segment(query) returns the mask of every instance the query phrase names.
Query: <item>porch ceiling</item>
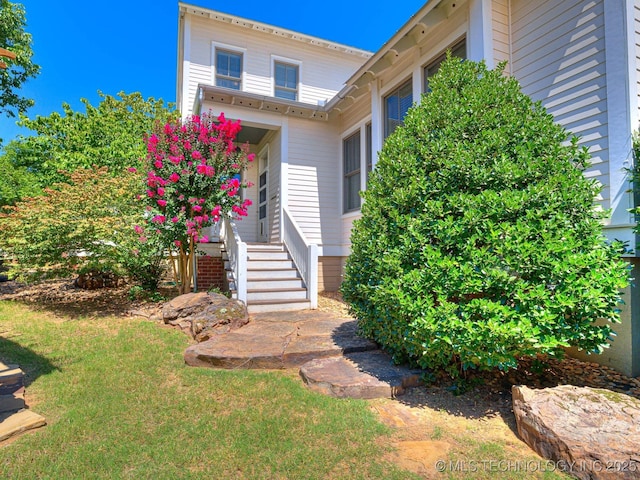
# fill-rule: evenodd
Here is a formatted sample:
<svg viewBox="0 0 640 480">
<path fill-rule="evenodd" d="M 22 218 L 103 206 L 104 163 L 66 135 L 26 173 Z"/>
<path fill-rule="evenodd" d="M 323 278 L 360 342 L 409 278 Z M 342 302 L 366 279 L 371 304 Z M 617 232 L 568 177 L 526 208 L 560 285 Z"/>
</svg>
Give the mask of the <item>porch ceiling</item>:
<svg viewBox="0 0 640 480">
<path fill-rule="evenodd" d="M 269 131 L 269 130 L 257 127 L 243 125 L 242 128 L 237 137 L 237 143 L 247 143 L 254 145 L 258 145 L 264 137 Z"/>
</svg>

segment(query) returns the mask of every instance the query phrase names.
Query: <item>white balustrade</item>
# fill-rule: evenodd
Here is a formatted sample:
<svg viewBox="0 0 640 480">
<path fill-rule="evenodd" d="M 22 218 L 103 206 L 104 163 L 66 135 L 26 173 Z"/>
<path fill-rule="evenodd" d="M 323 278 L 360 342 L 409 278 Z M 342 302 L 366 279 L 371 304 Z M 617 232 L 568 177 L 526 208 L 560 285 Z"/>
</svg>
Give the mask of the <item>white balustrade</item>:
<svg viewBox="0 0 640 480">
<path fill-rule="evenodd" d="M 235 224 L 230 218 L 225 217 L 220 223 L 219 234 L 224 243 L 227 254 L 230 267 L 233 274 L 237 295 L 237 299 L 247 303 L 247 244 L 242 241 Z"/>
<path fill-rule="evenodd" d="M 317 308 L 318 282 L 318 246 L 315 244 L 308 243 L 302 231 L 289 211 L 286 206 L 283 209 L 283 240 L 293 260 L 305 283 L 307 290 L 307 297 L 310 302 L 310 307 L 313 309 Z"/>
</svg>

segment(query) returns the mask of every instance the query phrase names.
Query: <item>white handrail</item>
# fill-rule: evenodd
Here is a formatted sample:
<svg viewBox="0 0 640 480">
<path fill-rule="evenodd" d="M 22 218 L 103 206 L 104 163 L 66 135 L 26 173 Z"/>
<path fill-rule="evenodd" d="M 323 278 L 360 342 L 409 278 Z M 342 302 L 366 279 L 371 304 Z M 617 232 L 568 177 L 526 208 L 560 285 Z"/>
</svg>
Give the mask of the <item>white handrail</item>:
<svg viewBox="0 0 640 480">
<path fill-rule="evenodd" d="M 247 247 L 246 243 L 242 241 L 235 224 L 230 218 L 225 216 L 220 226 L 220 236 L 223 240 L 229 263 L 232 272 L 237 294 L 237 299 L 247 303 Z"/>
<path fill-rule="evenodd" d="M 308 243 L 302 231 L 291 214 L 286 206 L 283 209 L 283 240 L 289 252 L 305 283 L 307 290 L 307 297 L 310 302 L 310 307 L 313 309 L 317 308 L 318 286 L 318 248 L 317 244 Z"/>
</svg>

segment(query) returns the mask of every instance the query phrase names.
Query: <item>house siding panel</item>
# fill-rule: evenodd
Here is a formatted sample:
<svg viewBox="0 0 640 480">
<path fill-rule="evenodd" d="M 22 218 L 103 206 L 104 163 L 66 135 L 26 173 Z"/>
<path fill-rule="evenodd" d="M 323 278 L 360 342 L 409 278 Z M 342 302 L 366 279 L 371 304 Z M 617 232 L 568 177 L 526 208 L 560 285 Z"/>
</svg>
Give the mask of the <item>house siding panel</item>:
<svg viewBox="0 0 640 480">
<path fill-rule="evenodd" d="M 586 176 L 596 179 L 606 186 L 609 182 L 606 77 L 604 46 L 604 12 L 602 0 L 584 0 L 531 2 L 526 0 L 513 0 L 511 4 L 512 72 L 519 81 L 524 92 L 542 103 L 558 122 L 572 133 L 581 137 L 581 144 L 589 147 L 592 158 L 592 165 L 586 172 Z M 606 209 L 609 205 L 609 188 L 603 188 L 598 202 Z"/>
<path fill-rule="evenodd" d="M 299 102 L 313 104 L 330 99 L 343 87 L 345 80 L 359 68 L 366 58 L 358 54 L 349 54 L 336 50 L 329 49 L 255 30 L 247 36 L 247 28 L 194 16 L 191 23 L 191 51 L 188 96 L 184 104 L 185 114 L 190 113 L 193 105 L 198 83 L 212 85 L 214 81 L 213 76 L 213 42 L 219 43 L 243 50 L 244 91 L 266 96 L 273 96 L 271 75 L 273 55 L 301 62 L 300 73 Z"/>
<path fill-rule="evenodd" d="M 345 132 L 352 129 L 355 126 L 363 122 L 365 118 L 371 114 L 371 102 L 370 95 L 363 95 L 351 106 L 343 113 L 340 116 L 341 131 Z"/>
<path fill-rule="evenodd" d="M 334 292 L 338 291 L 342 282 L 343 274 L 344 258 L 337 256 L 322 256 L 318 258 L 318 291 Z"/>
<path fill-rule="evenodd" d="M 339 139 L 336 127 L 332 124 L 296 119 L 290 119 L 289 124 L 288 206 L 293 216 L 305 235 L 308 241 L 322 245 L 329 244 L 334 245 L 338 243 L 340 237 L 339 210 L 340 189 L 337 169 L 339 154 Z"/>
<path fill-rule="evenodd" d="M 636 68 L 636 88 L 637 96 L 636 98 L 638 111 L 640 116 L 640 4 L 637 2 L 635 2 L 634 9 L 634 38 L 635 42 Z"/>
<path fill-rule="evenodd" d="M 508 62 L 505 69 L 506 73 L 510 73 L 511 66 L 510 63 L 510 41 L 509 18 L 510 14 L 509 9 L 509 0 L 494 0 L 492 3 L 492 22 L 494 49 L 494 60 L 496 65 L 500 62 L 504 61 Z"/>
</svg>

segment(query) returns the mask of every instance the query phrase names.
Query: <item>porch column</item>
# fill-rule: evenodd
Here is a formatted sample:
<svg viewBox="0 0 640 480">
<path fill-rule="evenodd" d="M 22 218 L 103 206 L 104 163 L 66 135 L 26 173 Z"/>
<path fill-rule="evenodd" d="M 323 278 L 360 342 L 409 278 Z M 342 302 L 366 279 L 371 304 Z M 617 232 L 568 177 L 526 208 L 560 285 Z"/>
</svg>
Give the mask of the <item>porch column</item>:
<svg viewBox="0 0 640 480">
<path fill-rule="evenodd" d="M 488 68 L 494 68 L 493 36 L 492 17 L 492 9 L 491 0 L 471 0 L 469 4 L 469 21 L 467 45 L 469 60 L 478 61 L 485 60 Z"/>
<path fill-rule="evenodd" d="M 280 193 L 279 218 L 279 240 L 281 244 L 284 240 L 284 208 L 288 206 L 288 147 L 289 143 L 288 118 L 283 115 L 281 129 L 281 148 L 280 181 L 279 191 Z"/>
</svg>

